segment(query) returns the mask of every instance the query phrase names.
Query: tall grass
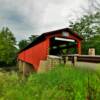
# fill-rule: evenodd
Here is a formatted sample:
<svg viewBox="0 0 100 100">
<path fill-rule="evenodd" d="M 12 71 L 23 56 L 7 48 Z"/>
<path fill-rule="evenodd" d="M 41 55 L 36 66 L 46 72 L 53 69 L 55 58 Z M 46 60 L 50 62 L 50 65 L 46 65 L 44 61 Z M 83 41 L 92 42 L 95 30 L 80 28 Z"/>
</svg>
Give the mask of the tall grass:
<svg viewBox="0 0 100 100">
<path fill-rule="evenodd" d="M 100 79 L 97 73 L 93 71 L 90 71 L 85 69 L 81 69 L 73 68 L 70 66 L 69 67 L 67 66 L 60 65 L 56 67 L 58 68 L 52 70 L 45 73 L 37 74 L 32 74 L 28 79 L 24 81 L 20 81 L 17 76 L 16 73 L 10 74 L 4 74 L 0 75 L 0 100 L 100 100 Z"/>
</svg>

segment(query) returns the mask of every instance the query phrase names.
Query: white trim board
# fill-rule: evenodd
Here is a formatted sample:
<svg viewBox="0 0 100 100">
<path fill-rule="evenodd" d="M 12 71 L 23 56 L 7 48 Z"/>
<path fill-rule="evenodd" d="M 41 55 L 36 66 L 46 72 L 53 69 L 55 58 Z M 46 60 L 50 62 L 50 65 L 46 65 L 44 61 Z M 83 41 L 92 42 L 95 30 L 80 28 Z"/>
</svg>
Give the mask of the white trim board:
<svg viewBox="0 0 100 100">
<path fill-rule="evenodd" d="M 68 39 L 55 37 L 55 40 L 63 41 L 70 42 L 74 42 L 76 41 L 72 39 Z"/>
</svg>

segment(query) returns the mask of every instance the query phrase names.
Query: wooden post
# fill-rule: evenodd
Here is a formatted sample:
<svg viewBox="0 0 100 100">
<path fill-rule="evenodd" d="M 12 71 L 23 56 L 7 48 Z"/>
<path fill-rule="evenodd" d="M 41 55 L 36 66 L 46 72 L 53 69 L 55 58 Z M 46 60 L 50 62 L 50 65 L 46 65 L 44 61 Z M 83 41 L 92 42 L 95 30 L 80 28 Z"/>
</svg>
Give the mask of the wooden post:
<svg viewBox="0 0 100 100">
<path fill-rule="evenodd" d="M 68 56 L 66 56 L 66 65 L 68 62 Z"/>
<path fill-rule="evenodd" d="M 77 61 L 77 56 L 72 56 L 72 64 L 74 67 Z"/>
</svg>

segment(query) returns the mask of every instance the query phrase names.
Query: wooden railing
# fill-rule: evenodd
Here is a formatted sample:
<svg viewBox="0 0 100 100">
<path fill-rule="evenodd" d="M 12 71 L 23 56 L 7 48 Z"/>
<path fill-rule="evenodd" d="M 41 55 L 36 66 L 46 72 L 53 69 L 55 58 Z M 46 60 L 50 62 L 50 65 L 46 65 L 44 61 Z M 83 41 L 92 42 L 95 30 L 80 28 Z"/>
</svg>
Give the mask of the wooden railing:
<svg viewBox="0 0 100 100">
<path fill-rule="evenodd" d="M 68 55 L 68 60 L 73 61 L 71 60 L 77 59 L 77 61 L 86 62 L 99 63 L 100 63 L 100 56 L 98 55 L 94 56 L 86 55 Z"/>
</svg>

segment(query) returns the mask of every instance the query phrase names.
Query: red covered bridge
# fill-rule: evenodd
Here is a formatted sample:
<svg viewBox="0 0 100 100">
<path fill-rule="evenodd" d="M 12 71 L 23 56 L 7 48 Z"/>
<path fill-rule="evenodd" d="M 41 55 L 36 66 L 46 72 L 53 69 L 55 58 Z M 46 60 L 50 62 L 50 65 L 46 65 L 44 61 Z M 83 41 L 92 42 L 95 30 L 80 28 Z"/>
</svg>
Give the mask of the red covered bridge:
<svg viewBox="0 0 100 100">
<path fill-rule="evenodd" d="M 30 64 L 35 71 L 38 71 L 40 65 L 40 61 L 42 60 L 46 60 L 48 55 L 59 55 L 63 54 L 60 52 L 64 49 L 68 49 L 67 50 L 71 48 L 76 48 L 77 50 L 76 54 L 77 52 L 77 54 L 81 54 L 81 42 L 82 38 L 76 33 L 72 31 L 72 30 L 68 28 L 63 28 L 65 29 L 62 29 L 54 31 L 44 33 L 36 38 L 34 41 L 25 48 L 19 52 L 18 56 L 19 66 L 22 66 L 23 63 L 23 67 L 25 63 Z M 67 51 L 66 54 L 67 56 Z"/>
</svg>

